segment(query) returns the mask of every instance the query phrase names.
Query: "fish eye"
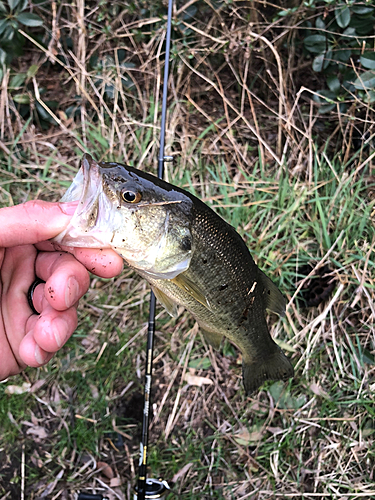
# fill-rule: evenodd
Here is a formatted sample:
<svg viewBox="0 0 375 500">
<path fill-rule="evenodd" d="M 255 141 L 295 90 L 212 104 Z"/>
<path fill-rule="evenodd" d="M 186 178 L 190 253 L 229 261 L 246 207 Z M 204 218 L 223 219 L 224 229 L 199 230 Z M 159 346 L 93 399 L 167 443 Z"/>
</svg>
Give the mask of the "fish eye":
<svg viewBox="0 0 375 500">
<path fill-rule="evenodd" d="M 121 194 L 123 200 L 127 203 L 137 203 L 142 199 L 142 195 L 140 192 L 136 192 L 128 190 L 127 191 L 123 191 Z"/>
</svg>

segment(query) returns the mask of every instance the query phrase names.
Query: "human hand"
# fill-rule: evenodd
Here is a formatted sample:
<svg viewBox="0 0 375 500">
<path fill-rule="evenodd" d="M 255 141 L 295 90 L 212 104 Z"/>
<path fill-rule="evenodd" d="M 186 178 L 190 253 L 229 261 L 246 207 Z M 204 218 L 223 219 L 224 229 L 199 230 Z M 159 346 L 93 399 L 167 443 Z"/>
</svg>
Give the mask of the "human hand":
<svg viewBox="0 0 375 500">
<path fill-rule="evenodd" d="M 71 253 L 55 250 L 54 245 L 46 240 L 55 236 L 66 227 L 78 203 L 49 203 L 40 200 L 0 209 L 0 380 L 20 372 L 27 366 L 38 367 L 46 364 L 64 344 L 73 333 L 77 325 L 77 309 L 78 301 L 89 288 L 89 270 L 101 277 L 114 277 L 122 271 L 123 259 L 112 250 L 73 248 L 65 249 Z M 38 277 L 47 283 L 36 286 L 33 296 L 33 304 L 38 314 L 33 313 L 28 302 L 28 292 L 30 287 Z"/>
</svg>

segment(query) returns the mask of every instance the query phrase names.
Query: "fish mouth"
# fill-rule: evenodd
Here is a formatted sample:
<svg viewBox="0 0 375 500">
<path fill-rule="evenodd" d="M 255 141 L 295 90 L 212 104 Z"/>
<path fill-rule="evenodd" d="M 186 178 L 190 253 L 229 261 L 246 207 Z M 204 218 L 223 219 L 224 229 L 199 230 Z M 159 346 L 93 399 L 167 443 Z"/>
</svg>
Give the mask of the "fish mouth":
<svg viewBox="0 0 375 500">
<path fill-rule="evenodd" d="M 90 155 L 85 154 L 81 163 L 81 167 L 72 182 L 72 183 L 60 201 L 63 202 L 71 202 L 78 201 L 78 205 L 74 214 L 67 228 L 54 238 L 52 241 L 67 246 L 79 246 L 102 248 L 110 246 L 105 243 L 105 238 L 101 237 L 103 228 L 99 229 L 98 225 L 99 221 L 99 215 L 103 207 L 103 197 L 102 177 L 99 166 Z"/>
<path fill-rule="evenodd" d="M 96 193 L 101 185 L 101 177 L 99 171 L 99 167 L 90 155 L 85 154 L 82 160 L 80 169 L 73 180 L 72 183 L 60 201 L 63 202 L 70 202 L 77 201 L 79 202 L 75 216 L 77 211 L 82 212 L 82 210 L 87 208 L 87 202 L 91 201 L 86 198 L 92 199 L 95 191 Z"/>
</svg>

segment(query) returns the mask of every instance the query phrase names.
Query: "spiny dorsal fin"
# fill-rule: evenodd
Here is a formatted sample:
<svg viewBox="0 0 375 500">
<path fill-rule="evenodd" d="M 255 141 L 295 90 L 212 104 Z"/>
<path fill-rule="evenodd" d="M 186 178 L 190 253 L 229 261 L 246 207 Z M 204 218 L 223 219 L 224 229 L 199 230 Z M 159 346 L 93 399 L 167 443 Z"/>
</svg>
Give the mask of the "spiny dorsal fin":
<svg viewBox="0 0 375 500">
<path fill-rule="evenodd" d="M 270 278 L 263 273 L 260 269 L 260 273 L 259 277 L 263 284 L 266 291 L 265 294 L 266 308 L 282 317 L 285 314 L 286 300 L 280 291 Z"/>
</svg>

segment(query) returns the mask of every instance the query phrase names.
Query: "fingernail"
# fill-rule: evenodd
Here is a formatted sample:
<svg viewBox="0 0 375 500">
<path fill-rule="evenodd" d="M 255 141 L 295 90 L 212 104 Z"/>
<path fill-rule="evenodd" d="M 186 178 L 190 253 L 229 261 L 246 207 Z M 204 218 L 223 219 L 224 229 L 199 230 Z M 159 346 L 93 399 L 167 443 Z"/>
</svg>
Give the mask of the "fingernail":
<svg viewBox="0 0 375 500">
<path fill-rule="evenodd" d="M 43 353 L 38 345 L 36 345 L 34 354 L 36 362 L 41 365 L 43 365 L 45 362 L 47 356 Z"/>
<path fill-rule="evenodd" d="M 59 208 L 60 206 L 61 211 L 67 215 L 73 215 L 75 212 L 77 208 L 79 202 L 78 201 L 74 201 L 74 202 L 63 203 L 59 203 Z"/>
<path fill-rule="evenodd" d="M 57 345 L 59 348 L 64 344 L 67 334 L 67 328 L 68 328 L 67 324 L 65 320 L 61 318 L 55 318 L 52 322 L 52 329 Z"/>
<path fill-rule="evenodd" d="M 65 303 L 67 308 L 68 308 L 75 304 L 79 299 L 79 285 L 75 277 L 73 277 L 73 276 L 69 278 L 67 282 L 67 286 L 65 292 Z"/>
</svg>

